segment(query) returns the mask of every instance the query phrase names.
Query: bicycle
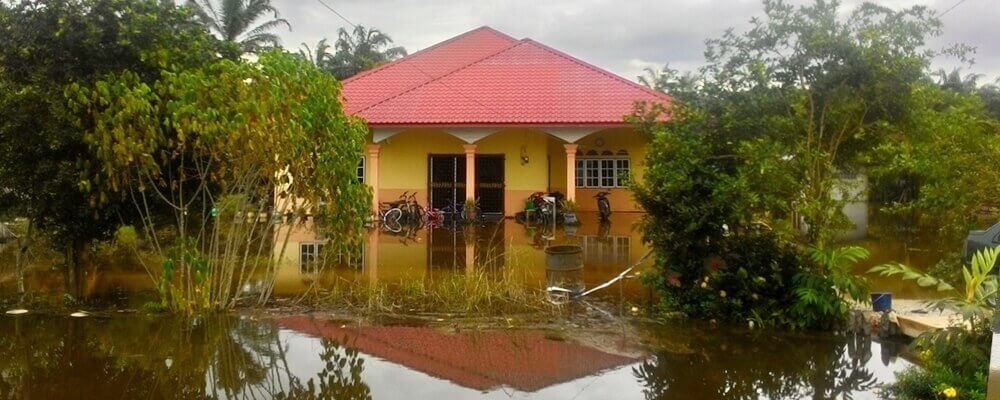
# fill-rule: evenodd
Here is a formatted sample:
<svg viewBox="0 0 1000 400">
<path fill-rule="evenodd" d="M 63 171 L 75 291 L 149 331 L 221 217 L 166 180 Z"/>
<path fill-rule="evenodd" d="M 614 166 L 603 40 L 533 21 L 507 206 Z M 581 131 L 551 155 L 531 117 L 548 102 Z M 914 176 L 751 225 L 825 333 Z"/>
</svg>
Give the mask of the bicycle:
<svg viewBox="0 0 1000 400">
<path fill-rule="evenodd" d="M 380 203 L 378 213 L 382 228 L 394 233 L 398 233 L 402 229 L 401 222 L 403 215 L 403 211 L 400 207 L 402 203 L 396 201 L 391 202 L 384 202 Z"/>
<path fill-rule="evenodd" d="M 404 216 L 407 222 L 414 223 L 420 223 L 424 222 L 423 218 L 425 213 L 424 209 L 415 198 L 416 192 L 413 192 L 407 196 L 406 192 L 401 199 L 405 200 L 405 211 Z"/>
</svg>

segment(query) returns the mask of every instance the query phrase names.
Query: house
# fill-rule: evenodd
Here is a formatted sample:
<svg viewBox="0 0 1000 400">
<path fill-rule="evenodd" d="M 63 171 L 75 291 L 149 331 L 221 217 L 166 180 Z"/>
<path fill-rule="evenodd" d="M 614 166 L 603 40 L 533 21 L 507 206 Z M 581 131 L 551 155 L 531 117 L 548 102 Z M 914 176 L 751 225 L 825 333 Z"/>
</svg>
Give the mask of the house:
<svg viewBox="0 0 1000 400">
<path fill-rule="evenodd" d="M 523 209 L 528 196 L 536 191 L 557 192 L 577 201 L 581 211 L 596 210 L 596 202 L 591 199 L 598 191 L 608 191 L 614 211 L 641 211 L 626 188 L 628 179 L 642 176 L 646 140 L 623 121 L 637 101 L 669 103 L 671 98 L 530 39 L 517 39 L 488 27 L 481 27 L 343 81 L 344 110 L 367 120 L 372 134 L 358 176 L 373 188 L 375 208 L 382 201 L 395 200 L 405 192 L 417 193 L 416 199 L 424 205 L 440 208 L 477 198 L 483 213 L 510 216 Z"/>
</svg>

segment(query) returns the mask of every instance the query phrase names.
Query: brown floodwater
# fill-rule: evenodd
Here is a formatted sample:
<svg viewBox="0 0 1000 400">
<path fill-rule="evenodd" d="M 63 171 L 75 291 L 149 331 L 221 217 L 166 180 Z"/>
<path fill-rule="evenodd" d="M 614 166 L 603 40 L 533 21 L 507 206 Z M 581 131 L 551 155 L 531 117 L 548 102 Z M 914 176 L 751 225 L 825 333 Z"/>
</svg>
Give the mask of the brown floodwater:
<svg viewBox="0 0 1000 400">
<path fill-rule="evenodd" d="M 912 365 L 900 356 L 905 347 L 891 342 L 881 343 L 864 336 L 754 331 L 684 322 L 667 325 L 631 323 L 611 331 L 586 333 L 494 330 L 474 331 L 436 328 L 409 324 L 357 325 L 302 316 L 290 316 L 259 321 L 245 316 L 222 316 L 185 319 L 162 316 L 121 315 L 82 317 L 30 314 L 0 317 L 0 399 L 462 399 L 469 398 L 526 399 L 738 399 L 873 398 L 880 387 L 894 380 L 894 373 Z"/>
<path fill-rule="evenodd" d="M 221 316 L 190 319 L 117 313 L 81 318 L 31 313 L 17 316 L 0 315 L 0 399 L 178 398 L 185 399 L 460 399 L 464 398 L 537 399 L 719 399 L 875 398 L 878 388 L 894 380 L 895 373 L 910 366 L 905 344 L 875 341 L 865 336 L 825 333 L 793 333 L 682 321 L 663 325 L 629 321 L 605 331 L 576 331 L 576 326 L 588 326 L 587 315 L 562 315 L 564 331 L 474 331 L 396 323 L 360 325 L 295 316 L 258 320 L 244 316 Z M 362 252 L 342 257 L 321 252 L 322 237 L 307 223 L 281 233 L 290 233 L 276 278 L 275 296 L 293 296 L 334 283 L 337 279 L 389 282 L 428 280 L 475 272 L 514 278 L 539 289 L 553 284 L 592 289 L 638 261 L 649 251 L 635 227 L 641 215 L 620 213 L 606 226 L 585 214 L 579 227 L 526 226 L 510 220 L 467 227 L 448 226 L 399 231 L 371 230 Z M 856 268 L 860 273 L 878 262 L 901 261 L 926 269 L 962 243 L 905 227 L 884 218 L 870 218 L 844 242 L 860 244 L 872 249 L 872 258 Z M 116 260 L 87 273 L 83 281 L 85 296 L 112 309 L 136 309 L 152 298 L 152 284 L 142 267 Z M 58 257 L 38 252 L 26 278 L 29 290 L 61 301 L 63 286 Z M 636 279 L 629 279 L 596 293 L 606 305 L 655 302 L 655 295 Z M 545 248 L 565 243 L 582 247 L 584 268 L 572 273 L 554 273 L 545 269 Z M 875 290 L 893 291 L 897 298 L 929 298 L 936 294 L 896 280 L 873 277 Z M 0 294 L 9 297 L 15 288 L 7 252 L 0 255 Z M 314 263 L 316 254 L 325 254 L 328 262 L 321 268 Z"/>
<path fill-rule="evenodd" d="M 323 237 L 307 222 L 276 233 L 280 243 L 288 239 L 283 254 L 277 246 L 273 254 L 281 258 L 274 289 L 276 296 L 294 296 L 313 289 L 321 289 L 339 280 L 360 280 L 396 283 L 414 280 L 428 281 L 457 274 L 483 273 L 521 280 L 527 285 L 541 289 L 554 284 L 577 288 L 592 288 L 616 276 L 626 267 L 637 263 L 650 251 L 637 228 L 641 213 L 616 213 L 609 224 L 599 224 L 595 215 L 582 214 L 580 225 L 575 227 L 526 225 L 510 220 L 466 226 L 446 224 L 440 227 L 405 228 L 398 232 L 372 228 L 366 238 L 363 250 L 353 255 L 326 254 L 322 248 Z M 931 267 L 947 254 L 961 249 L 961 239 L 944 238 L 931 231 L 913 230 L 896 220 L 871 212 L 843 243 L 863 245 L 871 251 L 872 257 L 856 266 L 860 275 L 873 265 L 886 262 L 902 262 L 923 269 Z M 113 262 L 88 272 L 82 280 L 84 295 L 112 302 L 122 307 L 137 307 L 149 300 L 153 284 L 141 266 L 126 262 Z M 63 275 L 59 270 L 59 258 L 39 257 L 27 275 L 27 284 L 30 291 L 54 294 L 57 300 L 63 291 Z M 582 247 L 584 268 L 567 274 L 546 270 L 544 249 L 564 243 Z M 656 300 L 655 293 L 633 277 L 597 293 L 596 297 L 623 303 L 648 303 Z M 924 299 L 939 296 L 933 289 L 925 289 L 898 279 L 867 275 L 873 280 L 873 291 L 892 291 L 897 299 Z M 0 255 L 0 293 L 11 294 L 14 290 L 12 260 L 10 248 Z M 637 271 L 641 272 L 651 266 L 651 259 L 638 265 Z M 322 263 L 316 263 L 319 254 L 324 254 Z"/>
</svg>

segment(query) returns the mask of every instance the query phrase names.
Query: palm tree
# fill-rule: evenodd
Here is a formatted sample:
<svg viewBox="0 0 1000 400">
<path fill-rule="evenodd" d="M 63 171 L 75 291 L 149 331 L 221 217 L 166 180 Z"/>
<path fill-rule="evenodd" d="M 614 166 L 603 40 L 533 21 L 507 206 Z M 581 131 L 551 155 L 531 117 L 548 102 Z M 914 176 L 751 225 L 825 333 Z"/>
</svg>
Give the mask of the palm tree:
<svg viewBox="0 0 1000 400">
<path fill-rule="evenodd" d="M 644 75 L 637 77 L 639 83 L 651 89 L 671 95 L 673 97 L 686 102 L 693 102 L 699 99 L 699 87 L 702 82 L 702 77 L 690 71 L 681 72 L 666 65 L 661 69 L 657 69 L 650 67 L 644 68 Z"/>
<path fill-rule="evenodd" d="M 979 80 L 984 75 L 971 73 L 962 76 L 961 68 L 956 68 L 949 72 L 942 68 L 932 75 L 938 76 L 938 84 L 942 87 L 962 93 L 969 93 L 973 92 L 977 89 Z"/>
<path fill-rule="evenodd" d="M 327 43 L 327 39 L 325 38 L 317 42 L 315 50 L 311 49 L 309 45 L 303 42 L 301 45 L 302 47 L 299 51 L 300 56 L 307 60 L 311 63 L 324 70 L 328 70 L 332 69 L 333 58 L 333 54 L 328 51 L 332 47 Z"/>
<path fill-rule="evenodd" d="M 187 4 L 194 12 L 197 19 L 224 40 L 238 43 L 243 53 L 255 53 L 268 48 L 278 47 L 280 43 L 279 37 L 270 31 L 283 25 L 292 30 L 287 20 L 279 17 L 279 13 L 271 4 L 271 0 L 187 0 Z M 254 26 L 256 22 L 272 12 L 274 18 Z"/>
<path fill-rule="evenodd" d="M 339 79 L 345 79 L 363 71 L 394 60 L 407 55 L 406 49 L 400 46 L 391 47 L 393 43 L 391 37 L 377 29 L 360 26 L 355 26 L 351 33 L 341 27 L 338 32 L 338 38 L 335 44 L 336 54 L 333 58 L 333 65 L 332 72 Z"/>
</svg>

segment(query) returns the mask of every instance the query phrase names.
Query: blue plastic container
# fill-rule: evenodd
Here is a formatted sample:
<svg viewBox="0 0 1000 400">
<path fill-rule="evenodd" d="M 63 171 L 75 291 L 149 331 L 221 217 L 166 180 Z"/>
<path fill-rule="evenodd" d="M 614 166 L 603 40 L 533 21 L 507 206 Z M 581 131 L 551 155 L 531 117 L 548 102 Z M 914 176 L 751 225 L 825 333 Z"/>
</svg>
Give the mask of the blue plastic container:
<svg viewBox="0 0 1000 400">
<path fill-rule="evenodd" d="M 892 292 L 875 292 L 871 294 L 871 299 L 873 311 L 878 312 L 883 312 L 888 311 L 892 309 Z"/>
</svg>

